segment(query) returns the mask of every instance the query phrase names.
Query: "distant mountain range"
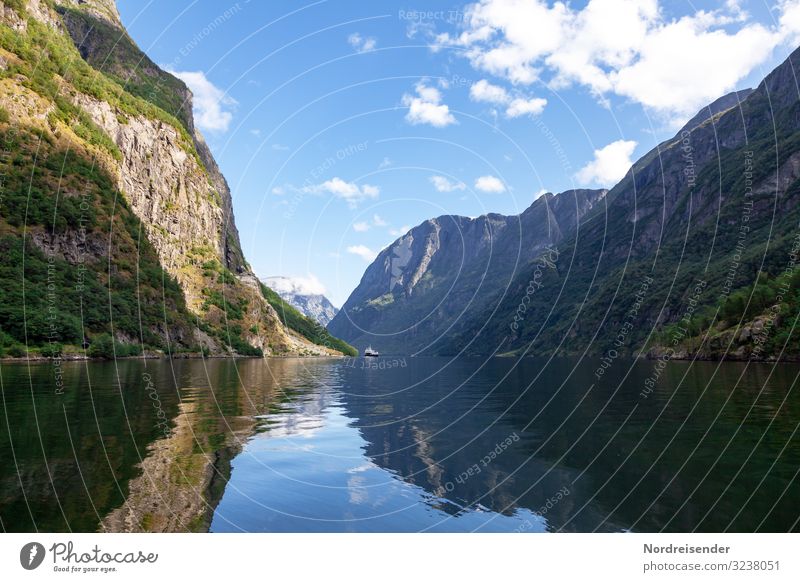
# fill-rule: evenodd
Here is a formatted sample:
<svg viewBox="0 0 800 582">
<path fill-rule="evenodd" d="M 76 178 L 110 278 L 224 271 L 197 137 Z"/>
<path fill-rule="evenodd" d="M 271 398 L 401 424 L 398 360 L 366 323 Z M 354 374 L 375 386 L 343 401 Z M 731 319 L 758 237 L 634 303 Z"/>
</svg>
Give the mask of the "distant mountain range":
<svg viewBox="0 0 800 582">
<path fill-rule="evenodd" d="M 572 191 L 540 197 L 520 216 L 485 215 L 476 219 L 445 215 L 417 226 L 379 254 L 328 329 L 360 349 L 369 344 L 385 353 L 432 354 L 634 354 L 647 353 L 656 357 L 765 359 L 800 356 L 800 344 L 792 330 L 800 312 L 799 275 L 796 262 L 800 251 L 800 92 L 798 88 L 799 49 L 754 89 L 731 93 L 704 108 L 681 130 L 638 160 L 620 183 L 609 191 Z"/>
<path fill-rule="evenodd" d="M 282 298 L 304 315 L 315 320 L 325 328 L 339 311 L 312 283 L 304 279 L 278 276 L 264 278 L 262 282 L 276 292 Z"/>
</svg>

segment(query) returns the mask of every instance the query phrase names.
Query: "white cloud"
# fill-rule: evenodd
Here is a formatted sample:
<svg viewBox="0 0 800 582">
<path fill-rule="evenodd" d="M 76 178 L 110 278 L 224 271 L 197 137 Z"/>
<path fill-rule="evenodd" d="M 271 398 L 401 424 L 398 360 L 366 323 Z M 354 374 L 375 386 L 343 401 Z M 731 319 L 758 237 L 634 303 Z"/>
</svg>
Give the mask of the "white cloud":
<svg viewBox="0 0 800 582">
<path fill-rule="evenodd" d="M 535 200 L 539 198 L 548 192 L 548 190 L 543 188 L 542 188 L 534 194 L 533 199 Z"/>
<path fill-rule="evenodd" d="M 575 177 L 580 184 L 587 185 L 591 184 L 608 187 L 612 186 L 621 180 L 632 165 L 631 157 L 637 145 L 636 141 L 617 140 L 598 150 L 594 150 L 594 159 L 580 170 Z"/>
<path fill-rule="evenodd" d="M 374 50 L 377 44 L 377 40 L 373 37 L 363 37 L 358 33 L 354 33 L 348 36 L 348 42 L 358 53 L 368 52 Z"/>
<path fill-rule="evenodd" d="M 473 101 L 493 103 L 494 104 L 504 104 L 511 99 L 504 88 L 490 83 L 487 80 L 483 79 L 473 84 L 470 88 L 470 97 Z"/>
<path fill-rule="evenodd" d="M 187 71 L 182 72 L 166 69 L 170 73 L 183 81 L 193 93 L 193 106 L 196 125 L 201 129 L 213 132 L 226 132 L 233 118 L 232 110 L 238 104 L 235 100 L 208 80 L 202 71 L 191 72 Z"/>
<path fill-rule="evenodd" d="M 404 225 L 399 228 L 395 229 L 391 229 L 388 231 L 390 235 L 398 237 L 403 235 L 408 232 L 411 228 L 411 227 L 407 225 Z"/>
<path fill-rule="evenodd" d="M 438 175 L 430 176 L 430 181 L 438 192 L 452 192 L 458 190 L 460 191 L 465 190 L 466 186 L 463 182 L 452 182 L 445 177 Z"/>
<path fill-rule="evenodd" d="M 448 105 L 441 103 L 442 97 L 440 92 L 437 88 L 427 86 L 424 82 L 420 82 L 414 87 L 417 95 L 403 94 L 402 104 L 409 108 L 405 118 L 411 125 L 428 124 L 438 128 L 444 127 L 456 123 L 455 117 L 451 114 Z"/>
<path fill-rule="evenodd" d="M 393 162 L 390 158 L 386 157 L 385 156 L 378 166 L 378 169 L 383 169 L 389 167 L 393 164 Z"/>
<path fill-rule="evenodd" d="M 518 98 L 511 101 L 511 102 L 506 110 L 506 116 L 509 118 L 515 118 L 524 115 L 539 115 L 544 109 L 547 103 L 547 100 L 542 98 L 534 98 L 528 99 Z"/>
<path fill-rule="evenodd" d="M 280 196 L 284 195 L 286 193 L 284 188 L 280 186 L 275 186 L 277 187 L 272 188 L 271 192 L 275 195 Z"/>
<path fill-rule="evenodd" d="M 475 68 L 506 79 L 518 86 L 541 80 L 558 89 L 576 83 L 586 87 L 600 99 L 612 93 L 627 98 L 674 122 L 685 119 L 710 101 L 731 90 L 756 67 L 766 61 L 778 45 L 797 43 L 800 30 L 800 0 L 779 0 L 777 7 L 778 24 L 766 25 L 756 22 L 732 0 L 713 10 L 697 10 L 676 18 L 656 0 L 590 0 L 581 9 L 560 1 L 536 0 L 480 0 L 464 8 L 464 25 L 459 34 L 439 34 L 434 48 L 447 44 L 461 46 Z M 499 99 L 501 94 L 493 91 L 492 96 Z"/>
<path fill-rule="evenodd" d="M 373 227 L 380 228 L 388 227 L 391 225 L 378 214 L 373 214 L 371 221 L 364 221 L 354 222 L 353 227 L 354 231 L 359 232 L 365 232 L 369 230 Z"/>
<path fill-rule="evenodd" d="M 363 245 L 355 245 L 353 246 L 348 246 L 346 249 L 348 253 L 353 254 L 360 257 L 366 261 L 371 263 L 376 257 L 378 254 L 367 247 Z"/>
<path fill-rule="evenodd" d="M 475 188 L 480 191 L 488 193 L 500 193 L 505 192 L 506 188 L 502 181 L 499 178 L 489 175 L 478 177 L 475 183 Z"/>
<path fill-rule="evenodd" d="M 290 148 L 287 146 L 282 144 L 276 143 L 271 145 L 271 149 L 278 151 L 288 151 Z"/>
<path fill-rule="evenodd" d="M 362 188 L 362 192 L 367 196 L 371 198 L 376 198 L 379 194 L 379 187 L 365 184 Z"/>
<path fill-rule="evenodd" d="M 324 295 L 326 291 L 325 287 L 314 274 L 309 273 L 306 277 L 295 276 L 287 277 L 281 276 L 273 277 L 269 277 L 263 280 L 266 285 L 278 293 L 290 293 L 304 295 Z"/>
<path fill-rule="evenodd" d="M 320 184 L 304 187 L 302 191 L 310 193 L 329 193 L 336 197 L 347 201 L 350 206 L 354 207 L 360 202 L 364 200 L 377 198 L 380 190 L 377 186 L 366 184 L 360 186 L 353 182 L 347 182 L 338 177 L 335 177 L 330 180 L 324 182 Z"/>
<path fill-rule="evenodd" d="M 470 97 L 473 101 L 490 103 L 496 105 L 506 105 L 505 114 L 507 118 L 515 118 L 524 115 L 539 115 L 543 110 L 547 103 L 547 99 L 526 97 L 522 95 L 519 91 L 514 91 L 517 96 L 513 96 L 502 87 L 489 83 L 487 80 L 483 79 L 471 85 L 470 92 Z M 493 114 L 496 118 L 497 112 L 493 110 Z"/>
</svg>

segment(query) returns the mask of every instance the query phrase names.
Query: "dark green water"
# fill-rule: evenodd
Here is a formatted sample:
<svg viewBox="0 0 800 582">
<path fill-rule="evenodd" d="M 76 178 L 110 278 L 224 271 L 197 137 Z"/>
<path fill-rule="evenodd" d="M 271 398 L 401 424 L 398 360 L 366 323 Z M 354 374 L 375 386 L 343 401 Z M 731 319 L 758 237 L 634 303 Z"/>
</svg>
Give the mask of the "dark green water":
<svg viewBox="0 0 800 582">
<path fill-rule="evenodd" d="M 52 365 L 1 364 L 3 416 L 0 420 L 0 522 L 4 531 L 96 531 L 104 515 L 120 506 L 156 440 L 166 438 L 180 413 L 189 424 L 196 451 L 216 453 L 216 480 L 206 497 L 214 508 L 210 531 L 797 531 L 800 527 L 800 400 L 796 386 L 798 365 L 670 362 L 647 391 L 656 371 L 654 363 L 616 361 L 599 382 L 594 375 L 598 361 L 416 358 L 403 360 L 377 359 L 365 370 L 362 360 L 121 361 L 114 363 L 72 363 L 62 365 L 64 391 L 59 393 Z"/>
</svg>

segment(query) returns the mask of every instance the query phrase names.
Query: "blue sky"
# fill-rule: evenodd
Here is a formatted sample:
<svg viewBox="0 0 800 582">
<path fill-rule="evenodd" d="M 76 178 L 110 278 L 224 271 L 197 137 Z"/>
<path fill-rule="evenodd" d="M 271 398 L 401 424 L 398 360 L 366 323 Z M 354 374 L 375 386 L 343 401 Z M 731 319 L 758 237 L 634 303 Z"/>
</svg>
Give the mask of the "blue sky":
<svg viewBox="0 0 800 582">
<path fill-rule="evenodd" d="M 410 227 L 441 214 L 519 213 L 543 191 L 559 192 L 575 187 L 612 186 L 633 161 L 669 135 L 704 104 L 733 89 L 753 86 L 799 43 L 800 1 L 659 2 L 655 0 L 596 0 L 566 4 L 536 0 L 482 0 L 477 3 L 427 1 L 416 4 L 327 0 L 313 2 L 204 0 L 175 2 L 118 0 L 121 16 L 133 38 L 157 63 L 181 76 L 195 92 L 195 116 L 233 190 L 235 213 L 245 254 L 259 276 L 289 275 L 341 305 L 358 282 L 373 256 Z"/>
</svg>

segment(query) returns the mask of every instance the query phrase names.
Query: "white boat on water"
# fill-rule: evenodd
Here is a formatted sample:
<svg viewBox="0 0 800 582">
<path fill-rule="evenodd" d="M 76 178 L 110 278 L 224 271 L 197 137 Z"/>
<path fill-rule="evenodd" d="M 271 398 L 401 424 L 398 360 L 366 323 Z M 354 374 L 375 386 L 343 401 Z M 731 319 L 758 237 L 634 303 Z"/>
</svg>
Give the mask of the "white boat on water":
<svg viewBox="0 0 800 582">
<path fill-rule="evenodd" d="M 367 346 L 369 347 L 365 348 L 364 353 L 363 352 L 364 357 L 377 357 L 380 355 L 378 351 L 374 350 L 371 346 Z"/>
</svg>

